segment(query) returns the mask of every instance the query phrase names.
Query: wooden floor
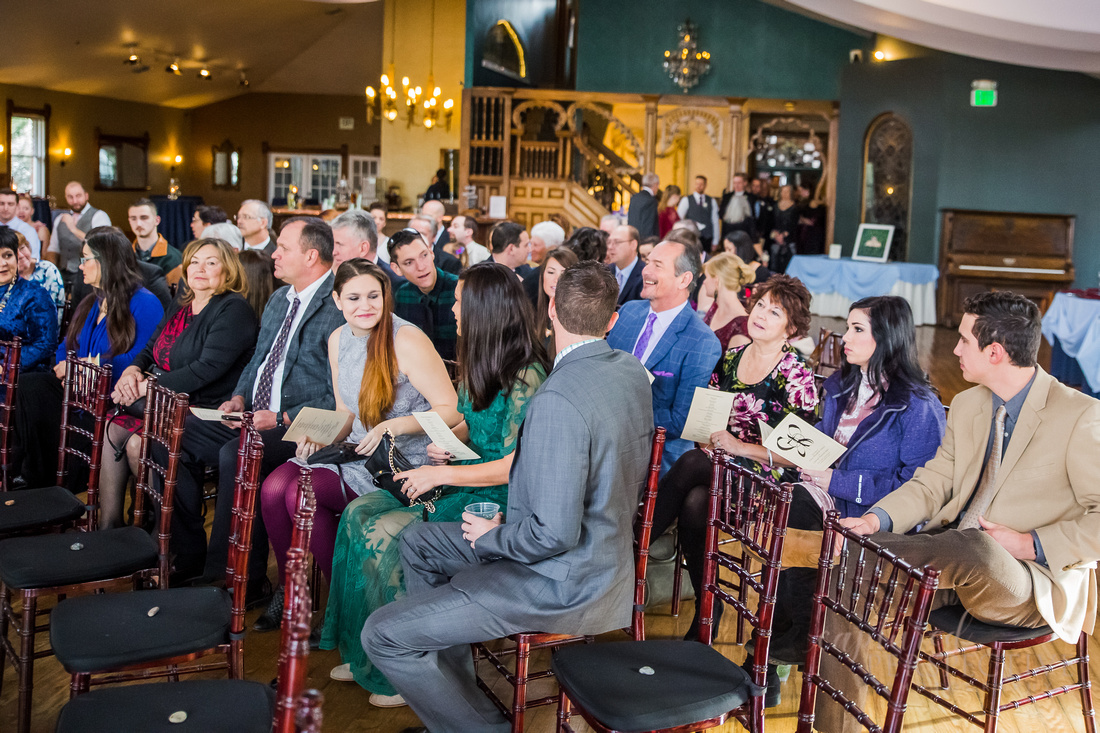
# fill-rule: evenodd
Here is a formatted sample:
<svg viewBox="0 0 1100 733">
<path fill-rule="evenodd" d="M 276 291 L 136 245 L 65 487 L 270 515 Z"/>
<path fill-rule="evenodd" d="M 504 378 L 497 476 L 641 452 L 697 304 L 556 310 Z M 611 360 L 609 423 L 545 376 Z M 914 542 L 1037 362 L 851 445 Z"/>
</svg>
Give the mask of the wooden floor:
<svg viewBox="0 0 1100 733">
<path fill-rule="evenodd" d="M 337 652 L 315 652 L 309 657 L 310 684 L 325 693 L 324 726 L 325 733 L 394 733 L 418 724 L 418 718 L 406 708 L 382 710 L 368 705 L 368 694 L 355 684 L 330 681 L 328 671 L 340 662 Z M 1010 733 L 1085 731 L 1078 695 L 1071 694 L 1005 714 L 1001 730 Z M 956 360 L 951 353 L 957 339 L 949 330 L 924 326 L 917 331 L 922 362 L 946 403 L 967 384 L 960 377 Z M 68 698 L 68 678 L 52 657 L 37 661 L 32 730 L 38 733 L 53 731 L 58 710 Z M 279 637 L 278 633 L 257 634 L 250 632 L 246 640 L 245 665 L 247 678 L 268 681 L 275 676 Z M 913 695 L 906 718 L 906 730 L 934 733 L 973 729 L 921 697 Z M 782 704 L 767 714 L 768 730 L 784 733 L 795 730 L 801 676 L 795 670 L 784 684 Z M 646 625 L 649 638 L 680 638 L 686 631 L 692 615 L 692 603 L 686 602 L 678 619 L 670 616 L 667 607 L 647 613 Z M 5 668 L 0 703 L 0 733 L 13 732 L 17 681 L 10 666 Z M 1069 652 L 1069 646 L 1058 644 L 1018 653 L 1024 661 L 1013 665 L 1011 655 L 1008 674 L 1025 664 L 1051 663 L 1056 653 Z M 527 730 L 540 733 L 553 730 L 553 709 L 543 708 L 530 712 Z M 744 650 L 732 643 L 732 624 L 725 625 L 716 647 L 736 662 L 743 661 Z M 984 659 L 975 657 L 966 668 L 969 674 L 984 680 Z M 959 706 L 976 711 L 979 698 L 971 693 L 958 695 Z M 1022 696 L 1041 689 L 1038 682 L 1031 680 L 1017 684 Z M 819 326 L 842 328 L 840 319 L 815 319 L 813 335 Z M 1051 684 L 1068 684 L 1072 679 L 1064 670 Z M 1100 652 L 1094 639 L 1090 647 L 1093 660 L 1100 659 Z M 1100 676 L 1100 663 L 1092 662 L 1093 676 Z M 739 730 L 741 726 L 731 723 L 717 730 Z M 1047 365 L 1050 356 L 1041 354 L 1041 362 Z M 618 633 L 608 635 L 607 639 L 622 638 Z M 250 612 L 249 623 L 260 612 Z"/>
</svg>

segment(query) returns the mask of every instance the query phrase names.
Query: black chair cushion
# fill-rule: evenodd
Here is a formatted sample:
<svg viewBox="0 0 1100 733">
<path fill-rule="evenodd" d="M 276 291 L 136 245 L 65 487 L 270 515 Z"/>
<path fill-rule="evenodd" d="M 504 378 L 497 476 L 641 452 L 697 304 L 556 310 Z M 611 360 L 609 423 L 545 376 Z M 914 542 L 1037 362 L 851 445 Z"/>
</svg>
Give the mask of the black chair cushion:
<svg viewBox="0 0 1100 733">
<path fill-rule="evenodd" d="M 1033 628 L 1006 626 L 984 623 L 971 616 L 962 605 L 951 605 L 939 608 L 931 612 L 929 622 L 935 628 L 974 644 L 990 645 L 996 642 L 1015 642 L 1026 641 L 1044 636 L 1053 632 L 1048 626 Z"/>
<path fill-rule="evenodd" d="M 85 505 L 67 489 L 59 486 L 50 487 L 0 493 L 0 535 L 17 533 L 39 526 L 47 527 L 64 523 L 78 519 L 84 514 Z"/>
<path fill-rule="evenodd" d="M 154 683 L 131 686 L 102 688 L 72 699 L 62 709 L 56 727 L 57 733 L 126 733 L 140 731 L 144 733 L 210 733 L 223 731 L 227 733 L 270 733 L 274 711 L 274 690 L 269 686 L 255 681 L 233 680 L 189 680 L 171 683 Z"/>
<path fill-rule="evenodd" d="M 10 539 L 0 542 L 0 579 L 11 588 L 40 588 L 61 586 L 130 575 L 143 569 L 154 567 L 157 561 L 157 548 L 154 540 L 146 531 L 136 527 L 123 527 L 115 529 L 87 532 L 76 532 Z"/>
<path fill-rule="evenodd" d="M 666 640 L 617 642 L 570 646 L 557 649 L 552 658 L 552 668 L 559 683 L 568 693 L 571 699 L 607 727 L 619 731 L 646 731 L 677 727 L 719 716 L 742 706 L 749 698 L 751 681 L 747 673 L 713 648 L 697 642 Z"/>
<path fill-rule="evenodd" d="M 231 595 L 223 589 L 208 587 L 186 587 L 169 589 L 83 596 L 62 601 L 51 613 L 50 637 L 55 656 L 69 673 L 89 673 L 109 670 L 206 650 L 228 642 L 231 617 Z"/>
</svg>

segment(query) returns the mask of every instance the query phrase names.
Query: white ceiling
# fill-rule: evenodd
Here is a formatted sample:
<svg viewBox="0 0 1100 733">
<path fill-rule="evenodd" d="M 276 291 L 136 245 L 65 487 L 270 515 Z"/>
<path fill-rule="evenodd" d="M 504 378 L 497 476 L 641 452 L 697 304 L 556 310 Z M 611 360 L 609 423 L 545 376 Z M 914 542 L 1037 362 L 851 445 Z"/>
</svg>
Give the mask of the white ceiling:
<svg viewBox="0 0 1100 733">
<path fill-rule="evenodd" d="M 240 94 L 240 70 L 245 70 L 252 91 L 358 95 L 381 74 L 383 3 L 359 0 L 188 0 L 184 2 L 137 0 L 49 0 L 49 2 L 5 2 L 3 17 L 7 31 L 0 69 L 1 82 L 186 108 L 191 108 Z M 765 0 L 794 11 L 936 49 L 1010 63 L 1100 74 L 1100 0 Z M 123 61 L 129 53 L 130 43 L 150 70 L 136 75 Z M 183 75 L 170 75 L 163 70 L 177 54 Z M 213 79 L 205 82 L 196 76 L 204 61 L 212 66 Z"/>
<path fill-rule="evenodd" d="M 191 108 L 240 94 L 240 70 L 244 70 L 252 91 L 333 94 L 359 94 L 381 74 L 383 2 L 325 2 L 298 0 L 188 0 L 184 2 L 137 0 L 49 0 L 49 2 L 4 3 L 5 46 L 0 65 L 0 82 L 184 108 Z M 148 71 L 137 74 L 125 62 L 131 42 Z M 163 69 L 178 55 L 182 74 L 176 77 Z M 208 82 L 196 76 L 205 61 L 214 75 Z"/>
<path fill-rule="evenodd" d="M 776 4 L 808 12 L 848 25 L 940 50 L 1007 63 L 1100 74 L 1100 0 L 770 0 Z"/>
</svg>

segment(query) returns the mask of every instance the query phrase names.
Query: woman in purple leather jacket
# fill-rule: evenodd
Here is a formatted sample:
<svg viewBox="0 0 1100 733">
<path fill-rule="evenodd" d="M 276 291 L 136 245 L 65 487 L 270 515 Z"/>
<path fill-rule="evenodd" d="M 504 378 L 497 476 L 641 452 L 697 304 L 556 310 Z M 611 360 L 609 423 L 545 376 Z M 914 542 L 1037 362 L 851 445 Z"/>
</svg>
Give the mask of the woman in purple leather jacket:
<svg viewBox="0 0 1100 733">
<path fill-rule="evenodd" d="M 912 312 L 907 300 L 894 296 L 864 298 L 851 306 L 844 338 L 843 367 L 824 382 L 823 418 L 816 428 L 848 447 L 834 468 L 818 471 L 800 470 L 802 482 L 795 486 L 790 512 L 789 527 L 822 531 L 824 512 L 835 508 L 844 517 L 861 516 L 875 503 L 910 479 L 916 471 L 935 455 L 945 433 L 945 411 L 918 362 Z M 791 567 L 780 574 L 771 655 L 772 662 L 801 664 L 805 656 L 816 570 Z"/>
</svg>

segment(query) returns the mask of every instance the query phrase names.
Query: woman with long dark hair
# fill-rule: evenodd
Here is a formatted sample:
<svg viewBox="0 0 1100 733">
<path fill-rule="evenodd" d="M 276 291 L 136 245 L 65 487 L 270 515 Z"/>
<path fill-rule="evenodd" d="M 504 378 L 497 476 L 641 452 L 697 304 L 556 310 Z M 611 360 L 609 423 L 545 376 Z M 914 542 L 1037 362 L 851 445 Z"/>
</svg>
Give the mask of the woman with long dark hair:
<svg viewBox="0 0 1100 733">
<path fill-rule="evenodd" d="M 536 309 L 536 334 L 547 346 L 546 353 L 555 353 L 552 342 L 552 326 L 549 315 L 549 303 L 556 290 L 557 282 L 564 270 L 578 262 L 577 256 L 571 249 L 560 247 L 549 252 L 539 269 L 538 277 L 539 291 Z"/>
<path fill-rule="evenodd" d="M 239 259 L 247 286 L 245 296 L 257 319 L 261 319 L 267 303 L 275 289 L 274 268 L 271 258 L 262 252 L 255 250 L 246 250 L 239 252 Z"/>
<path fill-rule="evenodd" d="M 16 401 L 17 434 L 24 453 L 23 477 L 31 487 L 53 484 L 58 446 L 64 376 L 66 372 L 68 350 L 75 350 L 77 358 L 112 365 L 112 386 L 146 344 L 163 316 L 164 311 L 158 299 L 143 287 L 132 245 L 117 227 L 98 227 L 89 231 L 84 242 L 80 267 L 84 281 L 93 290 L 77 306 L 67 331 L 56 352 L 56 365 L 51 372 L 27 376 L 21 382 Z"/>
<path fill-rule="evenodd" d="M 579 261 L 593 260 L 599 262 L 603 262 L 607 252 L 607 233 L 601 230 L 590 227 L 581 227 L 574 230 L 570 237 L 564 242 L 563 246 L 573 251 Z"/>
<path fill-rule="evenodd" d="M 842 518 L 862 516 L 879 500 L 902 485 L 937 452 L 945 431 L 945 412 L 917 358 L 914 323 L 910 303 L 897 295 L 864 298 L 851 305 L 844 340 L 842 367 L 823 384 L 823 417 L 816 428 L 848 447 L 834 467 L 820 471 L 800 470 L 801 482 L 794 487 L 788 526 L 795 529 L 822 531 L 824 512 L 836 509 Z M 781 572 L 770 656 L 777 662 L 802 664 L 807 648 L 815 569 L 791 568 Z"/>
<path fill-rule="evenodd" d="M 459 521 L 467 504 L 488 501 L 507 506 L 507 483 L 518 432 L 529 401 L 548 374 L 548 360 L 535 331 L 533 315 L 522 286 L 508 268 L 488 261 L 470 267 L 460 277 L 454 308 L 459 326 L 458 359 L 460 367 L 459 408 L 464 420 L 454 432 L 481 457 L 475 461 L 451 461 L 451 456 L 432 444 L 427 452 L 433 463 L 398 475 L 410 497 L 421 497 L 437 490 L 442 493 L 427 521 Z M 384 491 L 360 497 L 346 509 L 339 531 L 321 648 L 338 648 L 345 663 L 331 672 L 334 679 L 355 681 L 371 692 L 370 702 L 380 707 L 404 704 L 388 680 L 370 662 L 359 639 L 367 615 L 404 593 L 397 540 L 407 526 L 421 520 L 421 507 L 405 508 Z"/>
<path fill-rule="evenodd" d="M 347 321 L 329 336 L 328 348 L 336 410 L 348 414 L 348 424 L 334 442 L 349 441 L 357 443 L 356 453 L 369 457 L 380 444 L 385 431 L 392 435 L 396 446 L 414 465 L 426 464 L 428 439 L 412 412 L 435 411 L 451 426 L 460 423 L 456 394 L 445 366 L 424 332 L 393 313 L 394 302 L 389 278 L 379 266 L 361 257 L 344 262 L 336 271 L 332 295 Z M 373 494 L 401 506 L 387 491 L 379 491 L 364 461 L 313 465 L 313 488 L 318 498 L 310 549 L 325 578 L 331 576 L 338 523 L 349 502 L 358 497 Z M 300 465 L 322 446 L 305 439 L 299 441 L 296 458 L 275 469 L 265 480 L 261 492 L 261 509 L 277 563 L 280 582 L 270 606 L 256 623 L 256 630 L 270 630 L 280 627 L 286 558 L 290 544 Z"/>
</svg>

